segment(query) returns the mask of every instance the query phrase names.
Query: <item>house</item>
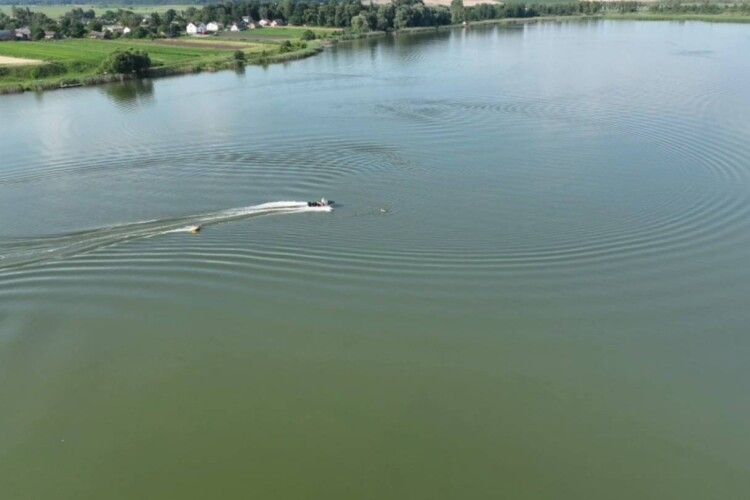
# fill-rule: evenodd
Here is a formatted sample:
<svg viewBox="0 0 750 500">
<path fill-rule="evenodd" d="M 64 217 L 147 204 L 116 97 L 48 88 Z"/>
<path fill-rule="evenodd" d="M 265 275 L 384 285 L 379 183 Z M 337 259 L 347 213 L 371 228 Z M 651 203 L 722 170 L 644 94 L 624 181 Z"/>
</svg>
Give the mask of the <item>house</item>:
<svg viewBox="0 0 750 500">
<path fill-rule="evenodd" d="M 255 22 L 251 16 L 242 16 L 242 22 L 243 22 L 247 25 L 248 25 Z"/>
<path fill-rule="evenodd" d="M 31 38 L 31 29 L 28 27 L 23 27 L 15 30 L 15 39 L 18 40 L 30 40 Z"/>
<path fill-rule="evenodd" d="M 59 39 L 60 37 L 58 33 L 54 31 L 44 31 L 45 35 L 44 36 L 45 40 L 50 40 Z"/>
<path fill-rule="evenodd" d="M 257 29 L 261 27 L 260 25 L 254 22 L 250 22 L 252 23 L 248 23 L 247 28 L 250 29 Z"/>
<path fill-rule="evenodd" d="M 219 31 L 223 28 L 223 24 L 218 22 L 210 22 L 206 24 L 206 31 L 214 33 Z"/>
<path fill-rule="evenodd" d="M 92 39 L 104 39 L 104 32 L 102 31 L 91 31 L 89 35 L 89 38 Z"/>
<path fill-rule="evenodd" d="M 261 19 L 258 24 L 262 27 L 270 26 L 271 22 L 270 20 L 266 19 Z"/>
<path fill-rule="evenodd" d="M 242 21 L 238 22 L 236 22 L 231 25 L 230 30 L 230 31 L 235 32 L 244 31 L 247 29 L 247 25 Z"/>
<path fill-rule="evenodd" d="M 10 30 L 0 30 L 0 41 L 9 41 L 14 39 L 15 37 L 14 31 Z"/>
<path fill-rule="evenodd" d="M 122 34 L 124 30 L 124 28 L 120 25 L 107 25 L 102 27 L 102 31 L 105 32 L 109 32 L 113 34 L 117 33 Z"/>
<path fill-rule="evenodd" d="M 271 27 L 282 27 L 286 25 L 286 24 L 283 20 L 279 19 L 274 19 L 270 24 Z"/>
<path fill-rule="evenodd" d="M 122 31 L 122 34 L 125 35 L 129 35 L 131 32 L 131 28 L 127 27 L 124 27 Z"/>
<path fill-rule="evenodd" d="M 189 35 L 205 35 L 207 31 L 205 24 L 201 23 L 196 24 L 191 22 L 187 25 L 186 32 Z"/>
</svg>

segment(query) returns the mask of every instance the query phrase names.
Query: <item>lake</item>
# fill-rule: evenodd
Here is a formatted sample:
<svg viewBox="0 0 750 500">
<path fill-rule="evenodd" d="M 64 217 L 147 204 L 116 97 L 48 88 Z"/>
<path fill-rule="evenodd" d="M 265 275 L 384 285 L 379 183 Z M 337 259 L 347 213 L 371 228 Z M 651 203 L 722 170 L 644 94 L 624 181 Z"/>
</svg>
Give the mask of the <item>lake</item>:
<svg viewBox="0 0 750 500">
<path fill-rule="evenodd" d="M 340 45 L 310 59 L 282 65 L 0 98 L 0 481 L 6 498 L 623 498 L 745 498 L 750 487 L 750 335 L 750 29 L 747 25 L 667 22 L 593 21 L 476 28 L 376 38 Z M 331 213 L 261 203 L 321 199 L 338 202 Z M 200 235 L 184 231 L 194 223 L 204 224 Z"/>
</svg>

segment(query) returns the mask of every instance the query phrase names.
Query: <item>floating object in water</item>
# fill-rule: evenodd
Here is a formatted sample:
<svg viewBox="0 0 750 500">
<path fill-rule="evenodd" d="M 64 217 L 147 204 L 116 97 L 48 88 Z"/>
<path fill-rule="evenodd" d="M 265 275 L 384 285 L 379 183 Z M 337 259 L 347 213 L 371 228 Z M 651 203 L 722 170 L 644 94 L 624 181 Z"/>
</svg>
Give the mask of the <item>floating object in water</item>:
<svg viewBox="0 0 750 500">
<path fill-rule="evenodd" d="M 200 225 L 194 225 L 189 228 L 191 233 L 196 234 L 197 234 L 202 230 L 202 226 Z"/>
<path fill-rule="evenodd" d="M 308 207 L 331 207 L 336 203 L 332 200 L 327 200 L 324 198 L 322 198 L 318 201 L 311 201 L 307 202 Z"/>
</svg>

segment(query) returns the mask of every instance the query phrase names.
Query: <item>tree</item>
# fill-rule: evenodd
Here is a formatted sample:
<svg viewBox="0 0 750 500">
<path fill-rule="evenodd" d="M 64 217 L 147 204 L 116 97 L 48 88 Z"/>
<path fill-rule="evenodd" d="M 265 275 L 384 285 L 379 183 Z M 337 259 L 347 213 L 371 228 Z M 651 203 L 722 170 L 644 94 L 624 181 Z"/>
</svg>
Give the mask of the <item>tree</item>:
<svg viewBox="0 0 750 500">
<path fill-rule="evenodd" d="M 365 33 L 369 31 L 369 25 L 367 20 L 365 16 L 361 15 L 357 15 L 351 18 L 351 28 L 354 33 Z"/>
<path fill-rule="evenodd" d="M 241 63 L 245 62 L 246 58 L 245 53 L 241 50 L 236 50 L 234 53 L 233 57 L 234 59 L 237 63 Z"/>
<path fill-rule="evenodd" d="M 81 38 L 85 36 L 86 32 L 85 27 L 83 23 L 79 21 L 76 21 L 72 23 L 70 32 L 69 33 L 71 37 L 76 38 Z"/>
<path fill-rule="evenodd" d="M 412 8 L 408 5 L 402 5 L 397 8 L 395 13 L 394 26 L 397 29 L 401 29 L 412 26 Z"/>
<path fill-rule="evenodd" d="M 112 53 L 106 58 L 102 64 L 102 70 L 106 72 L 118 74 L 135 74 L 142 75 L 151 67 L 151 61 L 149 55 L 143 51 L 131 49 L 125 50 L 118 50 Z"/>
<path fill-rule="evenodd" d="M 461 23 L 466 20 L 465 14 L 465 10 L 463 0 L 452 0 L 450 5 L 451 17 L 451 21 L 453 24 L 457 24 Z"/>
<path fill-rule="evenodd" d="M 280 5 L 280 9 L 283 16 L 287 21 L 291 18 L 294 11 L 294 0 L 281 0 Z"/>
<path fill-rule="evenodd" d="M 317 37 L 316 36 L 315 32 L 309 29 L 307 29 L 302 33 L 301 38 L 303 40 L 313 40 Z"/>
<path fill-rule="evenodd" d="M 43 26 L 39 25 L 36 25 L 31 28 L 31 38 L 36 41 L 44 39 L 45 35 L 45 30 Z"/>
</svg>

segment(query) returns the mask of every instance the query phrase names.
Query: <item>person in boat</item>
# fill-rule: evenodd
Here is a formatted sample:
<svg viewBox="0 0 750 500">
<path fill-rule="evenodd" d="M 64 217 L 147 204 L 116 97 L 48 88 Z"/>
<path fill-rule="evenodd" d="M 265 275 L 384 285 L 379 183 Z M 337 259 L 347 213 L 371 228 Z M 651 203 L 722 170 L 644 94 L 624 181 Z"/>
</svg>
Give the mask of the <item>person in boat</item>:
<svg viewBox="0 0 750 500">
<path fill-rule="evenodd" d="M 320 201 L 312 201 L 308 202 L 308 207 L 320 207 L 333 206 L 334 202 L 333 200 L 326 200 L 326 199 L 322 197 Z"/>
</svg>

